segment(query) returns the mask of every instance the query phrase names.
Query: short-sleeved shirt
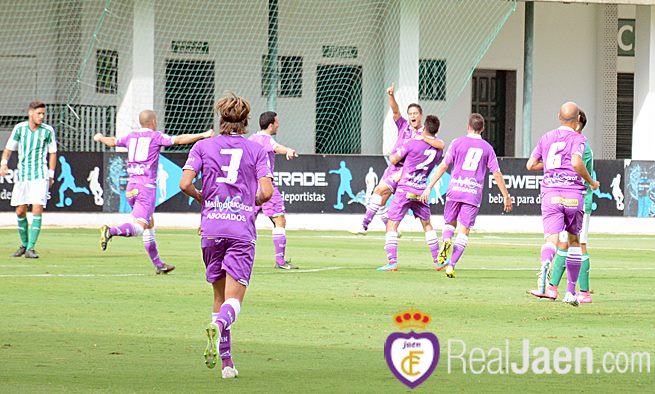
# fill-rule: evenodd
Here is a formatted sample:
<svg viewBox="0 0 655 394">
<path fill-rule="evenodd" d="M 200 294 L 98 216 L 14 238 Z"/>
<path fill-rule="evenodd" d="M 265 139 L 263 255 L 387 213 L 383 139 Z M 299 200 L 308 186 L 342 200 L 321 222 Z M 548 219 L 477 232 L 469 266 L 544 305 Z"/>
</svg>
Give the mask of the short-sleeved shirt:
<svg viewBox="0 0 655 394">
<path fill-rule="evenodd" d="M 13 129 L 9 139 L 6 145 L 7 150 L 18 151 L 18 164 L 16 177 L 16 181 L 29 181 L 49 178 L 48 171 L 48 161 L 47 157 L 48 153 L 57 153 L 57 145 L 54 128 L 47 124 L 43 123 L 34 131 L 30 129 L 28 120 L 17 124 Z"/>
<path fill-rule="evenodd" d="M 152 186 L 156 184 L 159 156 L 162 147 L 170 146 L 174 144 L 174 138 L 165 134 L 160 131 L 156 131 L 145 128 L 141 128 L 116 139 L 116 146 L 127 148 L 128 152 L 127 170 L 129 178 L 129 183 Z"/>
<path fill-rule="evenodd" d="M 190 152 L 183 169 L 202 174 L 202 189 L 201 232 L 202 237 L 222 237 L 254 242 L 256 238 L 255 221 L 255 200 L 258 187 L 258 180 L 263 177 L 272 177 L 265 150 L 260 145 L 241 136 L 231 135 L 221 135 L 197 142 Z"/>
<path fill-rule="evenodd" d="M 444 161 L 448 166 L 452 165 L 451 176 L 446 196 L 448 200 L 461 202 L 473 205 L 479 207 L 482 201 L 483 195 L 484 180 L 488 171 L 493 173 L 499 171 L 498 161 L 493 147 L 478 134 L 470 133 L 465 136 L 457 138 L 453 141 L 447 150 L 445 156 Z"/>
<path fill-rule="evenodd" d="M 262 146 L 267 155 L 270 170 L 273 172 L 275 163 L 275 150 L 279 144 L 274 140 L 272 136 L 265 132 L 261 131 L 249 137 L 249 140 L 256 142 Z"/>
<path fill-rule="evenodd" d="M 411 139 L 404 144 L 399 150 L 401 160 L 404 160 L 402 174 L 398 184 L 398 188 L 406 192 L 412 193 L 419 196 L 426 189 L 428 177 L 432 170 L 441 160 L 443 151 L 433 147 L 423 140 Z"/>
<path fill-rule="evenodd" d="M 563 190 L 567 191 L 571 191 L 575 190 L 583 192 L 586 190 L 584 180 L 575 170 L 572 165 L 572 156 L 577 155 L 583 158 L 586 147 L 586 138 L 569 127 L 561 126 L 560 128 L 549 131 L 541 137 L 531 156 L 536 159 L 542 160 L 544 165 L 544 175 L 541 186 L 542 192 Z"/>
<path fill-rule="evenodd" d="M 422 128 L 417 130 L 413 129 L 409 123 L 405 118 L 401 116 L 395 121 L 398 131 L 397 139 L 392 149 L 392 154 L 397 153 L 400 148 L 409 140 L 416 137 L 422 133 Z M 393 167 L 395 169 L 400 170 L 403 165 L 402 159 L 400 162 L 394 165 L 390 163 L 389 167 Z"/>
</svg>

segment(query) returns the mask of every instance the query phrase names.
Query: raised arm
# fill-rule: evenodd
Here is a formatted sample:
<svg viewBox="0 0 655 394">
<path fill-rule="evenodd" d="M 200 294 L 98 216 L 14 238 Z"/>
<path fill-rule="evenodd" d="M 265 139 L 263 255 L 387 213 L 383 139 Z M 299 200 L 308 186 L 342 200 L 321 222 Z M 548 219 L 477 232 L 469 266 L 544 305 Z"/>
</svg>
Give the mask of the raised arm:
<svg viewBox="0 0 655 394">
<path fill-rule="evenodd" d="M 439 165 L 433 174 L 427 187 L 420 197 L 420 201 L 427 203 L 433 187 L 439 180 L 447 170 L 449 166 L 444 159 Z"/>
<path fill-rule="evenodd" d="M 400 110 L 395 98 L 395 92 L 394 85 L 392 82 L 392 85 L 387 89 L 387 93 L 389 96 L 389 105 L 392 111 L 394 121 L 398 120 L 401 116 Z"/>
<path fill-rule="evenodd" d="M 278 154 L 282 154 L 286 155 L 286 160 L 291 160 L 298 157 L 298 155 L 295 149 L 290 148 L 280 144 L 277 144 L 275 148 L 275 153 Z"/>
<path fill-rule="evenodd" d="M 213 135 L 213 131 L 214 130 L 210 129 L 204 132 L 195 134 L 188 134 L 178 135 L 174 137 L 173 145 L 181 145 L 194 143 L 201 139 L 209 138 Z"/>
<path fill-rule="evenodd" d="M 107 146 L 110 147 L 115 147 L 116 145 L 116 138 L 114 137 L 109 137 L 105 136 L 101 133 L 98 133 L 93 136 L 94 141 L 102 143 Z"/>
<path fill-rule="evenodd" d="M 504 212 L 511 212 L 513 208 L 511 198 L 509 194 L 501 171 L 497 171 L 493 173 L 495 181 L 503 196 L 504 200 Z"/>
</svg>

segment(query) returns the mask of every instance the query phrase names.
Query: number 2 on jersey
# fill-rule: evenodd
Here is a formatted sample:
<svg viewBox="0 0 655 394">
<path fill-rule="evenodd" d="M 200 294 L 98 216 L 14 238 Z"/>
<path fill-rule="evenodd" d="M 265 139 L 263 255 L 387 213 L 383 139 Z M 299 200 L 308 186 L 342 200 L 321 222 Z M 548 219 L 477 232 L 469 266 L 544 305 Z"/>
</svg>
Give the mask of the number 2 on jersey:
<svg viewBox="0 0 655 394">
<path fill-rule="evenodd" d="M 428 166 L 433 161 L 435 157 L 437 152 L 435 150 L 429 149 L 424 151 L 424 156 L 428 156 L 426 160 L 417 165 L 416 168 L 417 170 L 421 170 Z"/>
<path fill-rule="evenodd" d="M 216 182 L 221 183 L 234 184 L 236 181 L 238 176 L 238 172 L 243 154 L 243 149 L 221 149 L 220 152 L 221 155 L 230 155 L 230 160 L 228 166 L 221 166 L 221 170 L 227 172 L 227 177 L 217 177 Z"/>
</svg>

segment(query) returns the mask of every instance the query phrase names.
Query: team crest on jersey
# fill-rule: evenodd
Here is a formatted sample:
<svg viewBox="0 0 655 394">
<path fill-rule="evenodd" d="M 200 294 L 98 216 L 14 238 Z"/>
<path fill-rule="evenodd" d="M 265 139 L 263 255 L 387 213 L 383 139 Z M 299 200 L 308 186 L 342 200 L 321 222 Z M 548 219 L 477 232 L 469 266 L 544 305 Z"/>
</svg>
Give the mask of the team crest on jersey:
<svg viewBox="0 0 655 394">
<path fill-rule="evenodd" d="M 419 311 L 409 310 L 394 316 L 394 323 L 402 330 L 409 329 L 409 332 L 395 332 L 389 335 L 386 341 L 384 349 L 385 358 L 389 368 L 396 378 L 404 384 L 413 389 L 425 381 L 434 371 L 438 363 L 440 352 L 439 342 L 437 336 L 430 332 L 417 333 L 413 329 L 424 329 L 431 321 L 430 316 Z"/>
</svg>

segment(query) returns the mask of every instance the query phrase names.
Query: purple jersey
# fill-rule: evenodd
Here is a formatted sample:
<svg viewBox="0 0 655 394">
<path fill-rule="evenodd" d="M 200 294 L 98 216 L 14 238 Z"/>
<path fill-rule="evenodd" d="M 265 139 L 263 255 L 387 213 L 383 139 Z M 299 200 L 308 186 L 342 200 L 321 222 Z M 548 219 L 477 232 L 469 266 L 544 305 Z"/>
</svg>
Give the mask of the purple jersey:
<svg viewBox="0 0 655 394">
<path fill-rule="evenodd" d="M 453 163 L 450 180 L 446 197 L 449 200 L 461 202 L 473 205 L 479 207 L 481 203 L 482 199 L 484 180 L 488 170 L 493 173 L 499 170 L 497 158 L 492 146 L 478 134 L 470 133 L 465 136 L 457 138 L 451 143 L 445 155 L 445 163 L 450 166 Z"/>
<path fill-rule="evenodd" d="M 573 169 L 572 162 L 573 155 L 579 155 L 582 159 L 586 146 L 586 137 L 577 133 L 572 129 L 564 126 L 560 128 L 550 131 L 541 137 L 531 156 L 544 162 L 544 176 L 542 182 L 542 192 L 558 190 L 576 190 L 585 191 L 586 189 L 583 178 Z"/>
<path fill-rule="evenodd" d="M 392 149 L 392 154 L 397 153 L 400 148 L 409 140 L 421 134 L 422 134 L 422 128 L 418 130 L 414 130 L 409 123 L 405 118 L 401 116 L 395 122 L 398 129 L 398 134 L 397 139 Z M 390 164 L 388 169 L 392 169 L 390 172 L 400 171 L 403 165 L 403 159 L 399 163 L 395 164 Z"/>
<path fill-rule="evenodd" d="M 249 140 L 253 141 L 261 145 L 266 153 L 268 158 L 269 166 L 271 173 L 274 171 L 275 157 L 275 150 L 278 145 L 278 143 L 274 140 L 272 136 L 262 131 L 261 131 L 249 137 Z"/>
<path fill-rule="evenodd" d="M 154 186 L 156 182 L 160 150 L 162 146 L 170 146 L 174 144 L 174 137 L 169 136 L 159 131 L 143 128 L 138 130 L 133 131 L 126 135 L 116 139 L 116 146 L 127 148 L 128 152 L 127 170 L 129 177 L 129 183 Z"/>
<path fill-rule="evenodd" d="M 258 187 L 258 180 L 263 177 L 272 177 L 265 152 L 260 145 L 241 136 L 219 136 L 199 141 L 192 148 L 183 169 L 202 173 L 202 192 L 203 204 L 201 212 L 201 235 L 236 239 L 253 242 L 256 238 L 255 223 L 255 200 Z"/>
<path fill-rule="evenodd" d="M 419 195 L 427 188 L 427 180 L 429 175 L 433 169 L 441 160 L 443 151 L 433 147 L 423 140 L 411 139 L 400 148 L 399 152 L 402 162 L 404 159 L 402 174 L 397 187 L 403 191 Z"/>
</svg>

